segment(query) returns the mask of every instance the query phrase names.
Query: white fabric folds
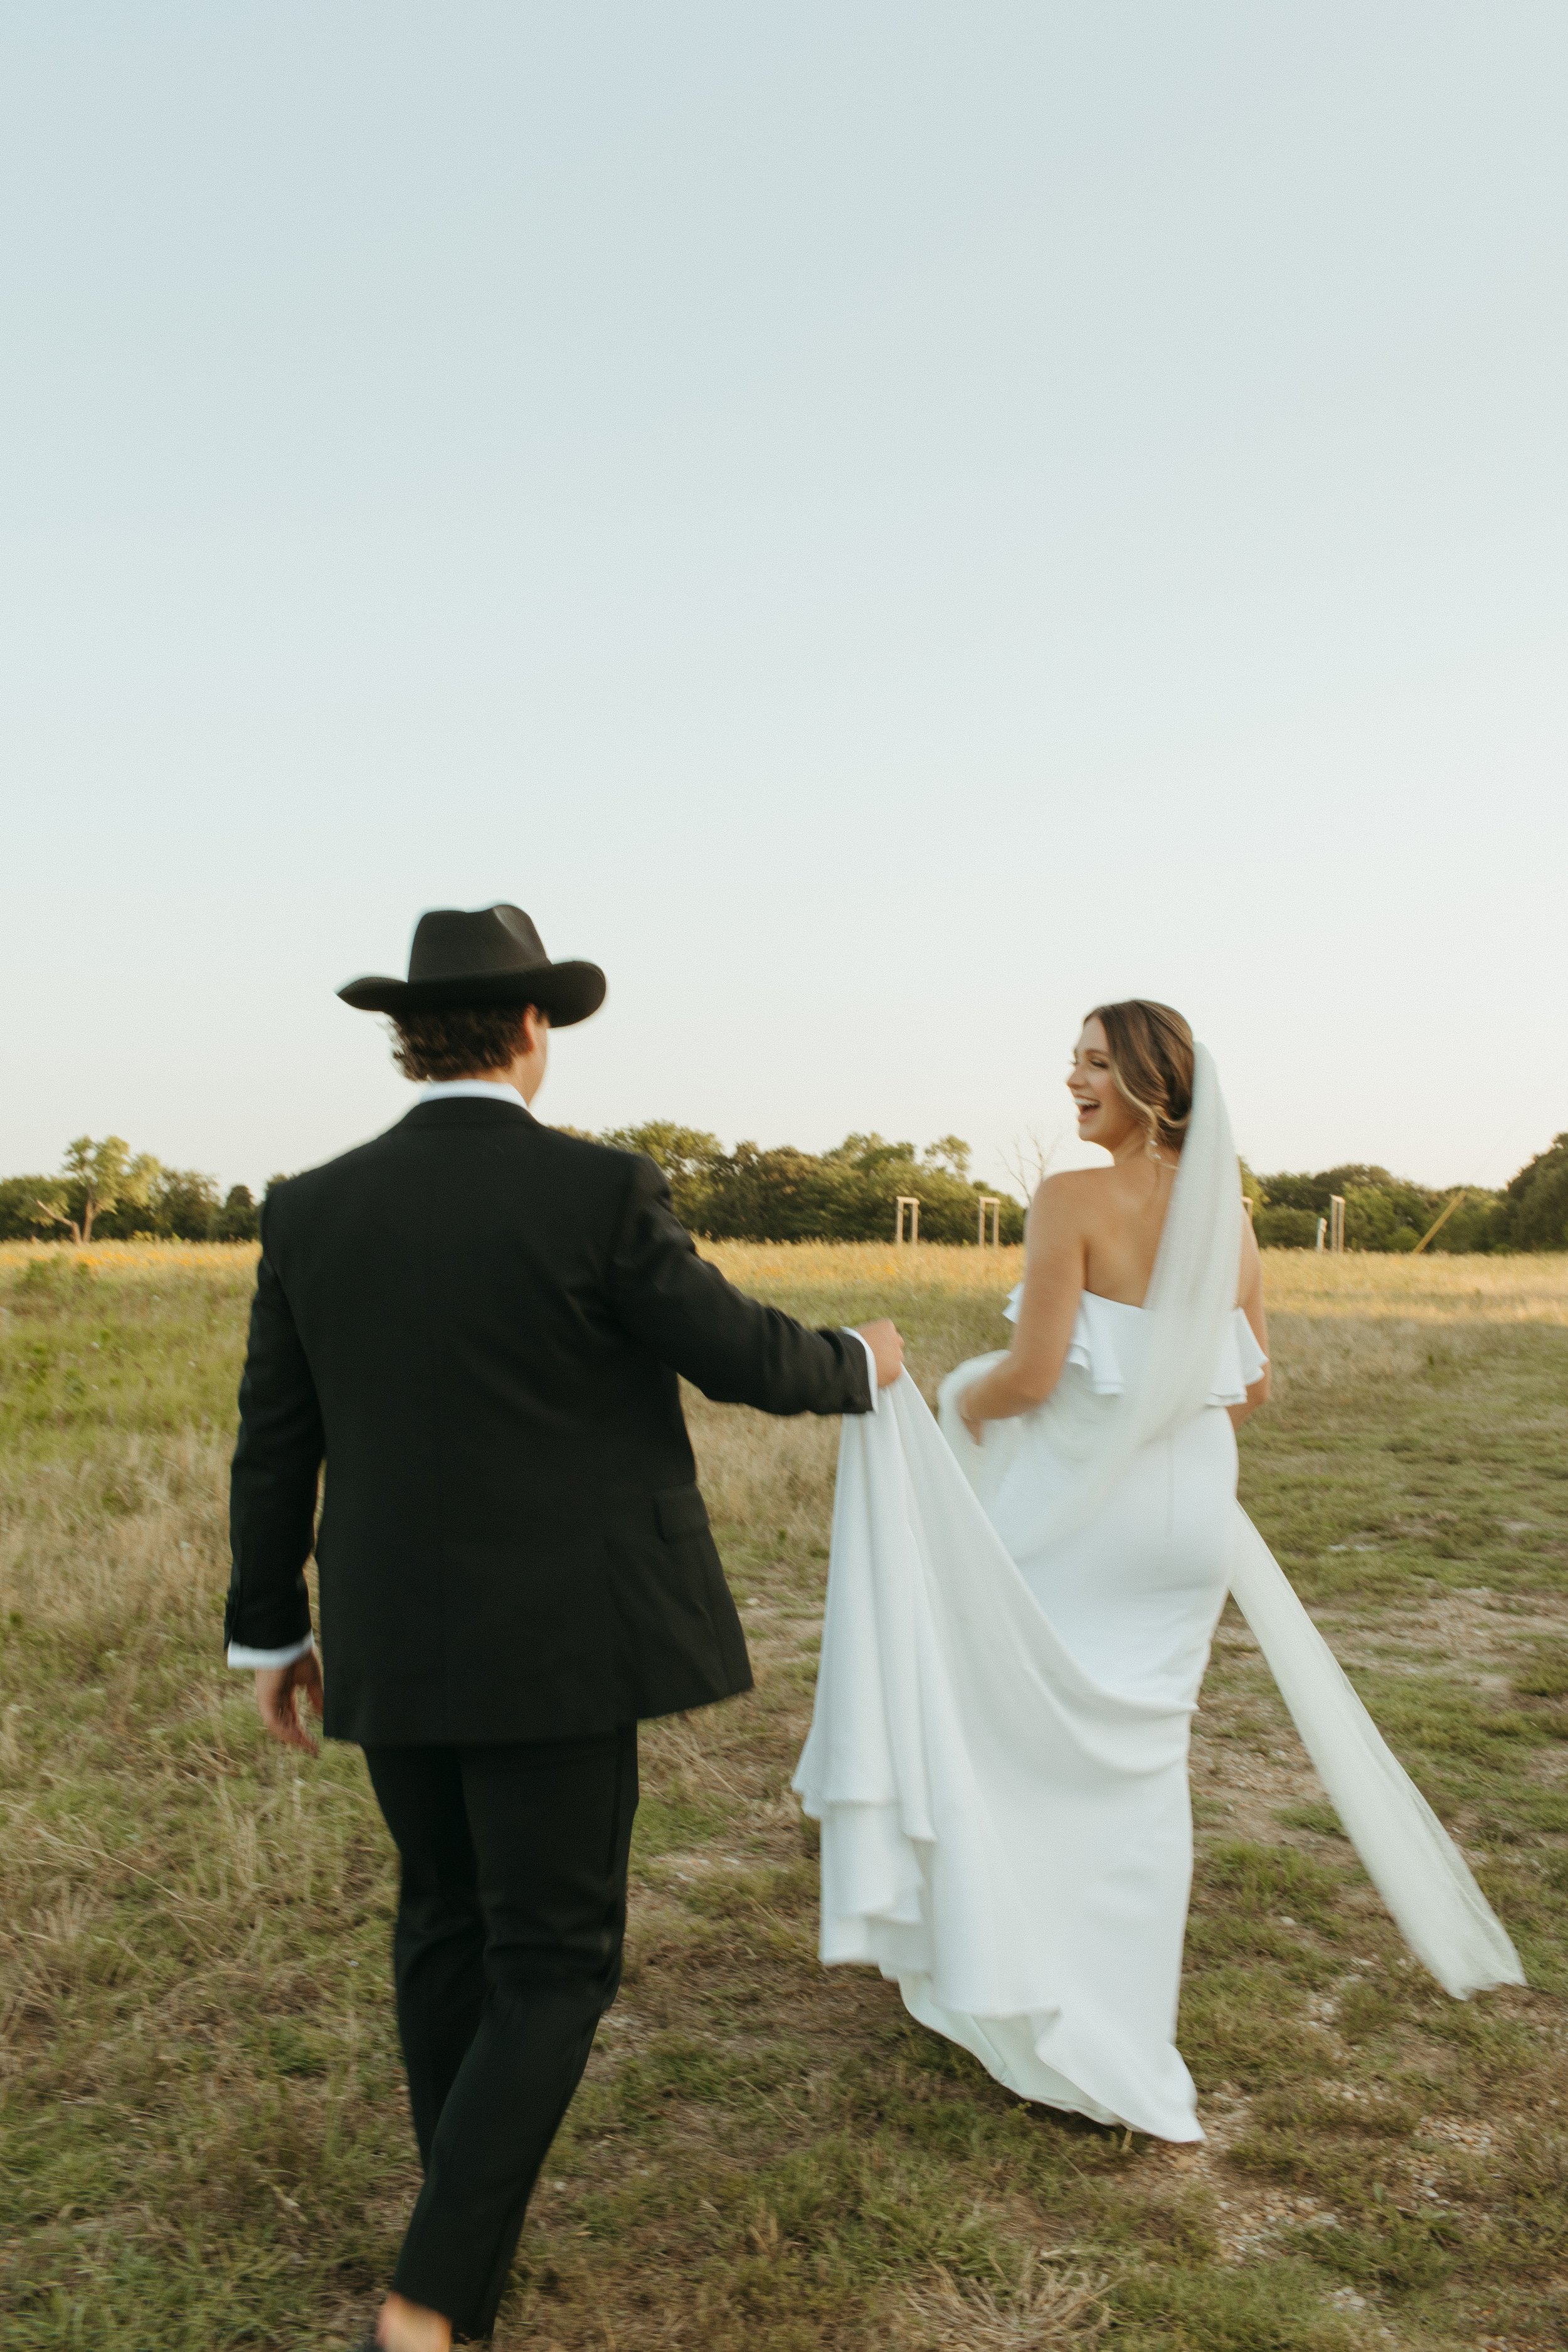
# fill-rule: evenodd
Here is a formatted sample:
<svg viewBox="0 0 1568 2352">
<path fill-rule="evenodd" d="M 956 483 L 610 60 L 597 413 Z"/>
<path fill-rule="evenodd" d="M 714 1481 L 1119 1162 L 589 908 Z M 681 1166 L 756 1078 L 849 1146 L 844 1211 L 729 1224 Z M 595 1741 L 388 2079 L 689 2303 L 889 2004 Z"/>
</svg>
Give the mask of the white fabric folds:
<svg viewBox="0 0 1568 2352">
<path fill-rule="evenodd" d="M 1151 1793 L 1178 1776 L 1183 1813 L 1190 1708 L 1117 1696 L 1095 1686 L 1056 1637 L 910 1378 L 883 1393 L 875 1414 L 844 1421 L 820 1677 L 813 1724 L 794 1782 L 805 1811 L 821 1823 L 822 1960 L 874 1964 L 896 1981 L 913 2015 L 972 2051 L 996 2078 L 1021 2095 L 1179 2141 L 1200 2138 L 1191 2081 L 1172 2041 L 1189 1857 L 1184 1827 Z M 1232 1586 L 1350 1837 L 1414 1951 L 1452 1995 L 1524 1979 L 1516 1954 L 1455 1846 L 1387 1748 L 1263 1540 L 1237 1505 Z"/>
<path fill-rule="evenodd" d="M 1193 1106 L 1144 1306 L 1081 1296 L 1072 1345 L 1055 1390 L 1040 1408 L 968 1437 L 955 1407 L 994 1357 L 963 1365 L 942 1384 L 942 1431 L 907 1377 L 881 1395 L 875 1413 L 844 1423 L 816 1710 L 795 1785 L 822 1829 L 822 1958 L 878 1964 L 916 2016 L 965 2046 L 1019 2095 L 1179 2140 L 1200 2138 L 1193 2085 L 1173 2042 L 1191 1860 L 1186 1742 L 1212 1630 L 1229 1582 L 1351 1839 L 1414 1951 L 1452 1995 L 1524 1979 L 1515 1952 L 1456 1848 L 1387 1748 L 1269 1551 L 1237 1503 L 1235 1441 L 1216 1402 L 1244 1392 L 1263 1360 L 1237 1307 L 1242 1213 L 1235 1146 L 1212 1057 L 1197 1046 Z"/>
<path fill-rule="evenodd" d="M 844 1421 L 821 1663 L 813 1726 L 794 1781 L 806 1812 L 821 1822 L 821 1957 L 826 1963 L 870 1962 L 895 1979 L 914 2015 L 965 2046 L 1017 2094 L 1179 2140 L 1198 2137 L 1190 2078 L 1173 2045 L 1174 1960 L 1178 1961 L 1188 1866 L 1182 1823 L 1150 1815 L 1150 1784 L 1174 1784 L 1183 1808 L 1189 1708 L 1116 1696 L 1098 1687 L 1076 1664 L 1027 1589 L 909 1377 L 881 1393 L 876 1413 Z M 1152 1909 L 1174 1919 L 1175 1952 L 1153 1950 L 1142 1933 Z"/>
<path fill-rule="evenodd" d="M 1122 1395 L 1130 1383 L 1126 1360 L 1141 1346 L 1145 1310 L 1085 1292 L 1080 1297 L 1066 1363 L 1085 1372 L 1094 1396 L 1111 1397 Z M 1227 1318 L 1205 1403 L 1224 1405 L 1245 1403 L 1248 1387 L 1261 1377 L 1268 1360 L 1258 1345 L 1244 1311 L 1237 1307 Z M 1007 1320 L 1016 1322 L 1020 1285 L 1003 1311 Z M 973 1360 L 988 1366 L 998 1359 L 993 1356 Z"/>
</svg>

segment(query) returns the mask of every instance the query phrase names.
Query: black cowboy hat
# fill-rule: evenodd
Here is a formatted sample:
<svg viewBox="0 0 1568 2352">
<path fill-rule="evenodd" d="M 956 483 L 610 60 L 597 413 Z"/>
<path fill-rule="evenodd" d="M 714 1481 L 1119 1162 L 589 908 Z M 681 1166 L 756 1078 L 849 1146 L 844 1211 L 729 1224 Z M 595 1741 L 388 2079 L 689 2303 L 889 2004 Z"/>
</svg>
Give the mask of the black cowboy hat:
<svg viewBox="0 0 1568 2352">
<path fill-rule="evenodd" d="M 551 962 L 530 916 L 513 905 L 500 904 L 480 910 L 437 909 L 421 915 L 411 944 L 407 981 L 374 974 L 351 982 L 337 992 L 342 1000 L 358 1009 L 399 1014 L 470 1006 L 536 1006 L 556 1028 L 571 1025 L 593 1014 L 603 1003 L 607 983 L 599 967 L 585 961 Z"/>
</svg>

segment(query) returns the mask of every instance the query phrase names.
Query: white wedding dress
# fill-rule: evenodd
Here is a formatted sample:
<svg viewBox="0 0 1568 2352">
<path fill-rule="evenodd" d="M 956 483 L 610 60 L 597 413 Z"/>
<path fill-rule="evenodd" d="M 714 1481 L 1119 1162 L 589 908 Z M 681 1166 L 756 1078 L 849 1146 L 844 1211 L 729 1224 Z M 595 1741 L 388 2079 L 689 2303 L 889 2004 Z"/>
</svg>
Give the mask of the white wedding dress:
<svg viewBox="0 0 1568 2352">
<path fill-rule="evenodd" d="M 955 1401 L 997 1358 L 963 1364 L 942 1384 L 941 1431 L 908 1377 L 879 1395 L 874 1413 L 844 1422 L 816 1708 L 794 1784 L 822 1831 L 822 1959 L 879 1965 L 920 2021 L 962 2044 L 1019 2095 L 1177 2141 L 1201 2139 L 1193 2084 L 1173 2042 L 1192 1858 L 1187 1740 L 1215 1624 L 1228 1587 L 1245 1612 L 1349 1835 L 1414 1949 L 1452 1994 L 1524 1979 L 1515 1952 L 1452 1843 L 1392 1755 L 1236 1497 L 1236 1445 L 1228 1414 L 1265 1361 L 1236 1299 L 1241 1214 L 1234 1147 L 1211 1060 L 1200 1046 L 1194 1104 L 1147 1302 L 1142 1309 L 1084 1294 L 1060 1382 L 1044 1407 L 969 1438 Z"/>
</svg>

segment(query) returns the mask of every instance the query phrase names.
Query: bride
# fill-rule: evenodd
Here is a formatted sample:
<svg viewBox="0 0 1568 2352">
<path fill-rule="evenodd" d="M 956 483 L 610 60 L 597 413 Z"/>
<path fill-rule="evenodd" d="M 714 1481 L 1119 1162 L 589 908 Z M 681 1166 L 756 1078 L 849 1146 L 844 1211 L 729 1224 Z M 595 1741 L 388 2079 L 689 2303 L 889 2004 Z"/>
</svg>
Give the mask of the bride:
<svg viewBox="0 0 1568 2352">
<path fill-rule="evenodd" d="M 816 1709 L 795 1785 L 822 1828 L 822 1958 L 879 1964 L 917 2019 L 963 2045 L 1019 2095 L 1178 2141 L 1200 2139 L 1193 2083 L 1173 2042 L 1193 1850 L 1186 1759 L 1190 1721 L 1227 1588 L 1244 1610 L 1348 1833 L 1415 1952 L 1454 1995 L 1523 1977 L 1516 1956 L 1458 1852 L 1385 1746 L 1236 1497 L 1236 1428 L 1266 1400 L 1269 1383 L 1260 1259 L 1241 1202 L 1237 1160 L 1212 1061 L 1172 1008 L 1138 1000 L 1099 1007 L 1084 1023 L 1068 1080 L 1081 1136 L 1110 1153 L 1110 1166 L 1046 1179 L 1033 1201 L 1010 1349 L 959 1366 L 941 1389 L 942 1435 L 908 1378 L 844 1429 Z"/>
</svg>

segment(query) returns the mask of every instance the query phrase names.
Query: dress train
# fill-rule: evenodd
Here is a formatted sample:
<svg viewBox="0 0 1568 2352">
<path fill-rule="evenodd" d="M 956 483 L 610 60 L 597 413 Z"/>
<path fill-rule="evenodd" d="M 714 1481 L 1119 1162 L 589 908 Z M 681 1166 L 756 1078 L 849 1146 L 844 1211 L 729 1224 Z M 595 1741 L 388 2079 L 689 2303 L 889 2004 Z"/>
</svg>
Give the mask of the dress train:
<svg viewBox="0 0 1568 2352">
<path fill-rule="evenodd" d="M 1193 2084 L 1173 2042 L 1190 1867 L 1187 1743 L 1196 1681 L 1110 1689 L 1088 1671 L 1054 1628 L 910 1378 L 843 1429 L 816 1710 L 794 1785 L 822 1827 L 822 1960 L 872 1963 L 897 1981 L 910 2013 L 963 2045 L 1019 2095 L 1179 2141 L 1201 2138 Z M 1255 1528 L 1232 1501 L 1223 1568 L 1352 1841 L 1415 1952 L 1452 1995 L 1524 1979 L 1516 1953 L 1455 1846 L 1394 1759 Z"/>
</svg>

